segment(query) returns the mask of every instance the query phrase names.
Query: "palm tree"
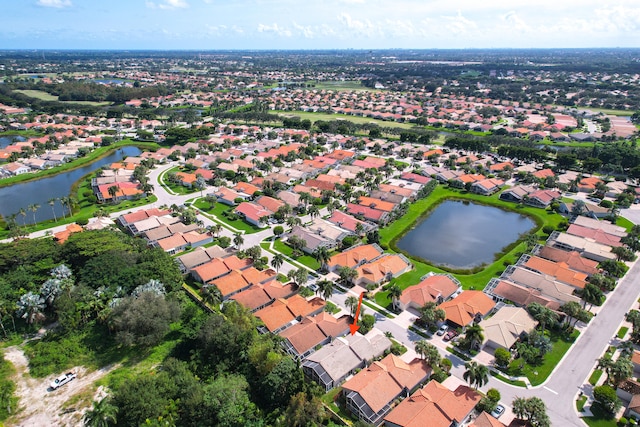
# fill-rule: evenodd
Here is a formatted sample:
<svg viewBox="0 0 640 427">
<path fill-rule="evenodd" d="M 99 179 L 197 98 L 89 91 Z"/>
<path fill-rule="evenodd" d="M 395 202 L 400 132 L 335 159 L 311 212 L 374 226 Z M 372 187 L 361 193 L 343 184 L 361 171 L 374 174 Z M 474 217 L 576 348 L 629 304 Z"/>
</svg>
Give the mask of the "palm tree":
<svg viewBox="0 0 640 427">
<path fill-rule="evenodd" d="M 586 283 L 585 287 L 582 289 L 580 297 L 583 301 L 583 309 L 586 309 L 586 304 L 589 303 L 591 308 L 591 306 L 600 304 L 602 300 L 603 294 L 601 290 L 596 286 L 590 283 Z"/>
<path fill-rule="evenodd" d="M 297 225 L 299 225 L 302 223 L 300 218 L 296 216 L 289 216 L 291 217 L 287 217 L 286 222 L 287 225 L 292 228 Z"/>
<path fill-rule="evenodd" d="M 280 253 L 276 253 L 273 257 L 271 261 L 271 266 L 275 268 L 278 273 L 279 269 L 283 264 L 285 260 L 283 255 Z"/>
<path fill-rule="evenodd" d="M 620 357 L 631 358 L 635 349 L 634 344 L 630 341 L 623 341 L 618 347 L 619 352 L 620 350 Z"/>
<path fill-rule="evenodd" d="M 221 302 L 222 298 L 219 290 L 214 286 L 208 285 L 210 286 L 203 286 L 200 291 L 200 295 L 205 303 L 211 306 L 217 305 Z"/>
<path fill-rule="evenodd" d="M 108 187 L 108 192 L 111 197 L 113 205 L 114 204 L 117 202 L 117 197 L 116 197 L 118 190 L 118 186 L 114 185 Z"/>
<path fill-rule="evenodd" d="M 317 290 L 325 300 L 325 301 L 329 299 L 333 293 L 334 289 L 334 284 L 331 280 L 324 279 L 317 282 L 318 289 Z"/>
<path fill-rule="evenodd" d="M 61 197 L 56 200 L 59 200 L 63 208 L 63 219 L 66 219 L 66 214 L 65 205 L 68 199 L 68 197 Z"/>
<path fill-rule="evenodd" d="M 321 265 L 321 269 L 324 270 L 326 269 L 326 265 L 330 258 L 329 251 L 326 246 L 319 246 L 312 254 L 313 258 L 317 260 Z"/>
<path fill-rule="evenodd" d="M 317 217 L 320 213 L 318 207 L 314 205 L 313 205 L 309 207 L 308 212 L 312 219 Z"/>
<path fill-rule="evenodd" d="M 33 223 L 36 224 L 36 217 L 35 215 L 38 210 L 40 207 L 40 205 L 38 204 L 30 204 L 27 209 L 33 213 Z"/>
<path fill-rule="evenodd" d="M 240 248 L 244 242 L 244 239 L 241 233 L 236 233 L 233 238 L 233 242 L 237 249 L 241 249 Z"/>
<path fill-rule="evenodd" d="M 32 292 L 27 293 L 22 295 L 17 303 L 17 313 L 21 318 L 25 319 L 28 324 L 32 324 L 42 316 L 42 312 L 45 308 L 45 300 L 39 295 Z"/>
<path fill-rule="evenodd" d="M 353 281 L 357 278 L 358 274 L 358 273 L 355 269 L 345 266 L 341 266 L 338 270 L 339 276 L 342 282 L 346 284 L 347 285 L 353 285 Z"/>
<path fill-rule="evenodd" d="M 560 316 L 555 312 L 547 307 L 541 305 L 537 303 L 531 303 L 527 308 L 532 317 L 539 322 L 542 330 L 544 332 L 547 326 L 551 326 L 557 323 Z"/>
<path fill-rule="evenodd" d="M 53 215 L 54 215 L 54 222 L 57 222 L 57 218 L 55 212 L 55 207 L 56 199 L 54 198 L 52 198 L 48 200 L 48 204 L 51 206 Z"/>
<path fill-rule="evenodd" d="M 528 412 L 527 403 L 527 399 L 520 397 L 516 397 L 512 403 L 512 410 L 514 415 L 519 419 L 524 420 L 527 416 Z"/>
<path fill-rule="evenodd" d="M 480 343 L 482 343 L 484 339 L 483 328 L 479 325 L 474 323 L 474 325 L 467 327 L 465 333 L 465 340 L 469 345 L 469 349 L 475 349 L 480 347 Z"/>
<path fill-rule="evenodd" d="M 26 210 L 24 208 L 20 208 L 19 213 L 23 218 L 23 226 L 27 225 L 26 224 L 25 217 L 26 219 Z"/>
<path fill-rule="evenodd" d="M 439 352 L 436 346 L 430 343 L 425 340 L 419 340 L 415 345 L 415 350 L 420 356 L 424 358 L 425 362 L 431 366 L 436 366 L 440 363 L 441 357 Z"/>
<path fill-rule="evenodd" d="M 403 291 L 399 286 L 396 282 L 388 288 L 388 296 L 392 301 L 393 308 L 397 310 L 398 308 L 397 306 Z"/>
<path fill-rule="evenodd" d="M 445 320 L 446 314 L 444 310 L 440 308 L 437 308 L 436 302 L 427 302 L 420 310 L 421 317 L 420 318 L 423 323 L 429 327 L 435 326 L 437 322 Z"/>
<path fill-rule="evenodd" d="M 83 417 L 84 425 L 88 427 L 107 427 L 111 425 L 115 425 L 117 420 L 118 407 L 114 406 L 107 398 L 104 398 L 98 402 L 94 401 L 92 409 L 86 412 Z"/>
<path fill-rule="evenodd" d="M 487 367 L 474 361 L 470 361 L 465 363 L 466 370 L 463 374 L 464 380 L 468 382 L 476 390 L 480 387 L 484 386 L 488 381 L 489 371 Z"/>
<path fill-rule="evenodd" d="M 350 295 L 345 299 L 345 306 L 350 309 L 350 313 L 352 317 L 354 316 L 359 302 L 357 297 Z"/>
</svg>

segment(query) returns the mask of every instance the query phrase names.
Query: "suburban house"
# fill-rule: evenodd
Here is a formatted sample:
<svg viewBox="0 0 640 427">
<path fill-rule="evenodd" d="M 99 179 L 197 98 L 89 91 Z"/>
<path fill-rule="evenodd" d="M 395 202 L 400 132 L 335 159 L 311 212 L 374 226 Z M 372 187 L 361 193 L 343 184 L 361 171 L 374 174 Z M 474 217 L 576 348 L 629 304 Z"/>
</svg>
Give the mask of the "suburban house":
<svg viewBox="0 0 640 427">
<path fill-rule="evenodd" d="M 338 253 L 332 256 L 327 263 L 331 271 L 335 271 L 340 267 L 344 267 L 355 268 L 365 263 L 373 260 L 379 257 L 384 253 L 381 247 L 376 244 L 368 244 L 354 247 Z"/>
<path fill-rule="evenodd" d="M 625 410 L 624 415 L 628 417 L 635 417 L 640 418 L 640 382 L 630 379 L 626 379 L 619 383 L 616 389 L 616 394 L 619 398 L 628 403 Z"/>
<path fill-rule="evenodd" d="M 496 178 L 488 178 L 471 183 L 471 192 L 482 195 L 489 195 L 493 194 L 501 189 L 504 184 L 503 180 Z"/>
<path fill-rule="evenodd" d="M 600 220 L 583 216 L 578 216 L 573 219 L 572 223 L 578 225 L 589 228 L 601 230 L 605 232 L 619 237 L 623 237 L 627 235 L 627 232 L 625 228 L 612 224 L 607 221 L 600 221 Z"/>
<path fill-rule="evenodd" d="M 535 328 L 538 322 L 523 308 L 511 306 L 504 306 L 487 319 L 483 319 L 479 324 L 483 329 L 485 338 L 484 345 L 493 349 L 502 348 L 509 350 L 518 340 L 523 334 L 527 334 Z"/>
<path fill-rule="evenodd" d="M 601 206 L 589 203 L 585 203 L 583 211 L 581 215 L 595 219 L 605 218 L 610 214 L 609 209 L 605 208 Z M 566 214 L 568 215 L 572 213 L 574 203 L 562 201 L 558 209 L 559 213 Z"/>
<path fill-rule="evenodd" d="M 195 231 L 199 229 L 198 225 L 194 223 L 187 225 L 181 222 L 178 222 L 174 224 L 164 225 L 148 230 L 143 233 L 145 239 L 152 245 L 159 240 L 169 237 L 177 233 L 186 233 L 191 231 Z"/>
<path fill-rule="evenodd" d="M 546 208 L 553 202 L 561 199 L 562 195 L 559 191 L 555 190 L 544 189 L 540 189 L 529 193 L 525 200 L 525 204 L 536 207 L 541 208 Z"/>
<path fill-rule="evenodd" d="M 623 245 L 620 241 L 621 237 L 608 233 L 604 230 L 585 227 L 577 224 L 571 224 L 566 232 L 569 234 L 586 238 L 591 239 L 596 242 L 601 244 L 606 245 L 613 247 L 618 247 Z"/>
<path fill-rule="evenodd" d="M 161 248 L 164 251 L 172 255 L 180 252 L 192 247 L 198 247 L 213 241 L 213 236 L 208 233 L 200 233 L 196 231 L 189 231 L 185 233 L 179 232 L 159 240 L 152 244 L 152 246 Z"/>
<path fill-rule="evenodd" d="M 579 301 L 578 297 L 574 295 L 575 287 L 558 281 L 547 275 L 541 274 L 525 268 L 519 267 L 509 266 L 500 277 L 500 279 L 505 279 L 510 281 L 539 291 L 544 295 L 548 296 L 557 301 L 564 303 L 572 301 Z"/>
<path fill-rule="evenodd" d="M 481 291 L 473 290 L 465 290 L 451 300 L 443 302 L 439 307 L 445 311 L 447 323 L 459 327 L 464 327 L 473 322 L 478 323 L 494 309 L 495 303 L 491 298 Z"/>
<path fill-rule="evenodd" d="M 392 212 L 396 208 L 396 204 L 386 201 L 365 196 L 360 196 L 358 199 L 358 204 L 363 206 L 367 206 L 374 209 L 386 212 Z"/>
<path fill-rule="evenodd" d="M 600 262 L 607 260 L 615 260 L 616 256 L 611 251 L 611 247 L 606 245 L 601 244 L 589 239 L 583 237 L 571 235 L 566 233 L 561 233 L 554 231 L 549 237 L 546 244 L 567 251 L 578 251 L 582 256 L 595 261 Z"/>
<path fill-rule="evenodd" d="M 277 212 L 281 207 L 285 206 L 284 202 L 268 196 L 262 196 L 258 197 L 255 201 L 256 204 L 273 213 Z"/>
<path fill-rule="evenodd" d="M 393 344 L 380 330 L 374 329 L 364 336 L 358 333 L 337 338 L 306 358 L 302 365 L 304 373 L 323 387 L 327 391 L 339 385 L 351 374 L 357 369 L 361 368 L 375 358 L 383 354 Z"/>
<path fill-rule="evenodd" d="M 332 223 L 343 229 L 347 230 L 353 233 L 357 233 L 357 229 L 362 228 L 363 232 L 367 232 L 377 227 L 372 224 L 358 219 L 351 215 L 345 213 L 338 210 L 335 210 L 331 216 L 326 220 Z M 357 225 L 360 224 L 360 227 Z"/>
<path fill-rule="evenodd" d="M 327 238 L 306 228 L 295 225 L 288 234 L 288 238 L 295 237 L 302 239 L 305 243 L 304 247 L 302 248 L 303 252 L 310 254 L 320 247 L 325 247 L 330 250 L 334 248 L 338 245 L 338 241 Z"/>
<path fill-rule="evenodd" d="M 567 251 L 549 246 L 536 246 L 532 252 L 532 254 L 539 256 L 543 258 L 563 264 L 573 270 L 583 272 L 589 276 L 599 272 L 597 261 L 592 260 L 582 257 L 577 251 Z"/>
<path fill-rule="evenodd" d="M 296 322 L 301 320 L 304 316 L 312 316 L 321 312 L 324 308 L 326 304 L 324 300 L 316 297 L 308 301 L 298 294 L 286 299 L 279 299 L 275 301 L 270 305 L 256 312 L 255 316 L 263 322 L 264 326 L 261 326 L 257 329 L 262 333 L 272 332 L 276 334 L 291 326 Z"/>
<path fill-rule="evenodd" d="M 378 285 L 385 281 L 388 281 L 410 270 L 413 266 L 408 259 L 402 254 L 387 254 L 356 268 L 357 275 L 353 282 L 357 286 Z"/>
<path fill-rule="evenodd" d="M 433 369 L 422 359 L 415 359 L 408 364 L 393 354 L 389 354 L 383 360 L 374 362 L 345 382 L 342 386 L 347 408 L 360 419 L 371 424 L 378 425 L 386 414 L 390 411 L 394 400 L 406 397 L 423 382 L 427 380 Z"/>
<path fill-rule="evenodd" d="M 198 247 L 193 251 L 175 258 L 178 262 L 181 272 L 185 273 L 194 268 L 206 263 L 215 258 L 221 258 L 229 254 L 223 249 L 216 245 L 209 247 Z"/>
<path fill-rule="evenodd" d="M 268 306 L 277 299 L 288 298 L 295 293 L 293 283 L 283 284 L 276 280 L 270 280 L 263 284 L 261 283 L 253 284 L 248 288 L 231 296 L 229 299 L 235 301 L 252 312 L 254 312 Z"/>
<path fill-rule="evenodd" d="M 457 292 L 461 290 L 461 284 L 456 278 L 449 274 L 430 274 L 419 283 L 404 290 L 399 300 L 399 306 L 403 311 L 411 307 L 417 310 L 421 309 L 426 303 L 431 302 L 439 304 L 451 298 Z"/>
<path fill-rule="evenodd" d="M 224 258 L 216 258 L 209 261 L 192 269 L 190 272 L 194 279 L 201 283 L 206 284 L 228 273 L 233 270 L 240 270 L 245 269 L 251 266 L 252 262 L 249 258 L 241 259 L 234 255 Z"/>
<path fill-rule="evenodd" d="M 453 392 L 444 385 L 432 380 L 398 405 L 385 418 L 385 427 L 458 427 L 469 421 L 469 417 L 480 400 L 482 396 L 477 392 L 465 385 L 459 385 Z"/>
<path fill-rule="evenodd" d="M 171 215 L 171 210 L 162 210 L 155 208 L 144 210 L 139 210 L 131 213 L 120 215 L 118 218 L 119 223 L 124 227 L 129 228 L 132 234 L 137 234 L 131 229 L 130 225 L 137 222 L 154 216 L 157 217 L 161 217 Z"/>
<path fill-rule="evenodd" d="M 520 266 L 538 273 L 552 277 L 557 281 L 570 285 L 578 289 L 582 289 L 585 287 L 588 275 L 584 273 L 572 270 L 564 264 L 555 262 L 527 254 L 523 254 L 516 265 Z"/>
<path fill-rule="evenodd" d="M 220 292 L 223 301 L 228 299 L 233 295 L 247 289 L 252 285 L 259 284 L 263 284 L 271 280 L 274 280 L 276 276 L 276 272 L 270 269 L 260 271 L 254 267 L 250 267 L 242 270 L 233 270 L 222 276 L 209 282 L 209 284 L 214 285 Z"/>
<path fill-rule="evenodd" d="M 357 217 L 361 217 L 366 220 L 374 222 L 380 224 L 384 224 L 388 221 L 389 217 L 389 213 L 385 211 L 380 210 L 370 207 L 351 203 L 347 203 L 347 213 L 348 213 Z"/>
<path fill-rule="evenodd" d="M 314 352 L 318 347 L 328 343 L 340 336 L 346 335 L 350 330 L 349 326 L 352 322 L 351 317 L 347 315 L 337 318 L 327 312 L 323 312 L 313 317 L 306 317 L 300 322 L 286 329 L 279 334 L 284 339 L 283 344 L 286 351 L 295 358 L 299 360 L 303 359 Z"/>
<path fill-rule="evenodd" d="M 499 197 L 501 200 L 518 203 L 522 203 L 526 196 L 535 191 L 535 188 L 531 186 L 520 185 L 509 188 L 501 193 Z"/>
<path fill-rule="evenodd" d="M 212 194 L 217 198 L 217 202 L 227 205 L 232 206 L 236 206 L 236 199 L 240 199 L 247 200 L 248 196 L 240 193 L 231 189 L 221 186 L 217 191 Z"/>
<path fill-rule="evenodd" d="M 163 216 L 153 216 L 128 224 L 128 230 L 135 236 L 141 234 L 158 227 L 172 225 L 181 222 L 180 218 L 169 215 Z"/>
<path fill-rule="evenodd" d="M 234 212 L 242 217 L 248 223 L 258 227 L 264 227 L 268 219 L 274 212 L 267 209 L 262 206 L 255 203 L 249 202 L 242 202 L 235 208 Z"/>
<path fill-rule="evenodd" d="M 506 427 L 504 424 L 486 412 L 481 412 L 469 426 L 470 427 Z"/>
<path fill-rule="evenodd" d="M 541 293 L 539 290 L 521 285 L 510 281 L 496 278 L 492 278 L 484 289 L 484 292 L 498 302 L 506 301 L 520 307 L 525 307 L 529 304 L 534 302 L 556 311 L 564 302 Z"/>
</svg>

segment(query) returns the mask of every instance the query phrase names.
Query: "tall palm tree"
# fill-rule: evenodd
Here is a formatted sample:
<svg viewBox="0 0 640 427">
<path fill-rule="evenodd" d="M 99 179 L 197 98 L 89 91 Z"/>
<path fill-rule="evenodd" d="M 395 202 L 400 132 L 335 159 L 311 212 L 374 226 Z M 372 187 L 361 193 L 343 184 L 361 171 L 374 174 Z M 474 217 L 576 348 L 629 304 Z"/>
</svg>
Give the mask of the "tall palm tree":
<svg viewBox="0 0 640 427">
<path fill-rule="evenodd" d="M 26 210 L 24 208 L 20 208 L 19 213 L 23 218 L 23 226 L 27 225 L 26 224 L 26 219 L 25 221 L 26 215 Z"/>
<path fill-rule="evenodd" d="M 415 344 L 415 348 L 416 352 L 424 358 L 425 362 L 431 366 L 436 366 L 440 363 L 441 357 L 439 352 L 436 346 L 432 344 L 425 340 L 420 340 Z"/>
<path fill-rule="evenodd" d="M 244 242 L 244 239 L 241 233 L 236 233 L 235 235 L 234 233 L 233 242 L 235 246 L 236 244 L 237 249 L 241 249 L 240 248 Z"/>
<path fill-rule="evenodd" d="M 48 200 L 48 204 L 51 206 L 53 215 L 54 215 L 54 222 L 57 222 L 57 219 L 55 211 L 55 207 L 56 199 L 54 198 L 52 198 Z"/>
<path fill-rule="evenodd" d="M 358 298 L 352 295 L 349 295 L 345 300 L 345 306 L 350 309 L 350 313 L 352 317 L 355 315 L 355 312 L 357 308 L 358 302 L 359 304 Z"/>
<path fill-rule="evenodd" d="M 325 246 L 319 246 L 312 254 L 313 258 L 317 260 L 321 265 L 321 269 L 324 270 L 326 269 L 326 265 L 330 258 L 329 251 L 327 247 Z"/>
<path fill-rule="evenodd" d="M 318 217 L 320 213 L 318 207 L 314 205 L 312 205 L 308 208 L 308 212 L 312 219 Z"/>
<path fill-rule="evenodd" d="M 469 349 L 474 349 L 478 348 L 484 339 L 483 328 L 479 325 L 474 323 L 474 325 L 467 327 L 465 333 L 465 340 L 469 345 Z"/>
<path fill-rule="evenodd" d="M 477 390 L 478 388 L 484 386 L 488 382 L 489 378 L 489 371 L 487 367 L 474 361 L 470 361 L 465 363 L 466 370 L 463 374 L 463 379 L 466 381 Z"/>
<path fill-rule="evenodd" d="M 118 190 L 118 186 L 114 185 L 108 187 L 108 192 L 111 197 L 113 205 L 114 204 L 117 202 L 117 197 L 116 197 Z"/>
<path fill-rule="evenodd" d="M 392 301 L 393 308 L 397 310 L 398 308 L 397 306 L 400 298 L 403 292 L 403 291 L 397 283 L 395 283 L 388 288 L 388 296 Z"/>
<path fill-rule="evenodd" d="M 528 412 L 527 403 L 527 399 L 520 397 L 516 397 L 512 403 L 512 411 L 516 418 L 523 420 L 527 417 Z"/>
<path fill-rule="evenodd" d="M 114 406 L 107 398 L 104 398 L 98 402 L 94 401 L 91 409 L 85 413 L 83 417 L 84 425 L 88 427 L 107 427 L 116 424 L 117 419 L 118 407 Z"/>
<path fill-rule="evenodd" d="M 334 289 L 334 284 L 331 280 L 324 279 L 317 282 L 318 289 L 317 290 L 325 300 L 325 301 L 329 299 L 333 293 Z"/>
<path fill-rule="evenodd" d="M 64 196 L 57 199 L 61 204 L 63 209 L 62 214 L 63 212 L 63 219 L 66 219 L 66 213 L 65 206 L 66 202 L 68 199 L 68 197 L 64 197 Z"/>
<path fill-rule="evenodd" d="M 39 204 L 30 204 L 27 209 L 32 212 L 33 216 L 33 224 L 36 224 L 36 212 L 39 210 L 40 206 Z"/>
<path fill-rule="evenodd" d="M 271 266 L 275 268 L 277 273 L 279 270 L 279 268 L 283 265 L 284 261 L 284 256 L 280 253 L 276 253 L 273 257 L 271 261 Z"/>
<path fill-rule="evenodd" d="M 586 309 L 586 305 L 588 302 L 591 306 L 599 304 L 602 300 L 603 293 L 598 287 L 590 283 L 586 283 L 585 287 L 582 290 L 580 296 L 583 301 L 583 309 Z"/>
</svg>

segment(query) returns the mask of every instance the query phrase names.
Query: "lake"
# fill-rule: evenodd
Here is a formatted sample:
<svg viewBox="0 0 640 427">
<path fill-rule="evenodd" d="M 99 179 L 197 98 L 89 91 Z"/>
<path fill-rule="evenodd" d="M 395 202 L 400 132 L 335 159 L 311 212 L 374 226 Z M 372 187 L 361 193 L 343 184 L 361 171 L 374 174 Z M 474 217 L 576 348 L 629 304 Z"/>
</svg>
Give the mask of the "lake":
<svg viewBox="0 0 640 427">
<path fill-rule="evenodd" d="M 471 269 L 480 265 L 493 263 L 495 254 L 531 230 L 536 224 L 526 216 L 496 208 L 467 202 L 448 200 L 437 206 L 430 215 L 420 222 L 397 243 L 397 247 L 416 257 L 427 260 L 433 264 L 456 269 Z"/>
<path fill-rule="evenodd" d="M 27 139 L 19 135 L 11 135 L 9 136 L 0 136 L 0 148 L 4 148 L 16 142 L 24 141 Z"/>
<path fill-rule="evenodd" d="M 37 204 L 41 206 L 35 214 L 36 222 L 53 219 L 55 213 L 56 217 L 62 217 L 63 212 L 61 203 L 57 200 L 53 207 L 49 206 L 48 201 L 53 198 L 68 197 L 73 184 L 82 177 L 107 165 L 129 156 L 137 156 L 141 154 L 141 150 L 134 146 L 125 146 L 98 160 L 86 166 L 42 179 L 20 183 L 0 188 L 0 214 L 5 218 L 12 214 L 19 212 L 21 208 L 27 209 L 28 205 Z M 33 212 L 27 211 L 26 218 L 19 214 L 16 220 L 22 226 L 23 220 L 28 224 L 33 222 Z"/>
</svg>

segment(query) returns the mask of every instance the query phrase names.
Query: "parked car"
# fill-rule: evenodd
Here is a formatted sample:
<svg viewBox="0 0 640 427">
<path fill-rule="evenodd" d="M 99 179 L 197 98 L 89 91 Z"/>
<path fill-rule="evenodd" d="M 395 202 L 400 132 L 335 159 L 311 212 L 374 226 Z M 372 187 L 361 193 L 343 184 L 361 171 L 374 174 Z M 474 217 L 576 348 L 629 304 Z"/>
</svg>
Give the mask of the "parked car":
<svg viewBox="0 0 640 427">
<path fill-rule="evenodd" d="M 52 381 L 50 385 L 51 389 L 55 390 L 71 381 L 77 377 L 77 376 L 74 372 L 69 372 L 65 374 L 60 376 Z"/>
<path fill-rule="evenodd" d="M 498 418 L 505 412 L 505 408 L 502 404 L 498 404 L 495 409 L 491 412 L 491 415 L 496 418 Z"/>
<path fill-rule="evenodd" d="M 451 329 L 444 335 L 443 340 L 445 341 L 449 341 L 458 335 L 458 333 L 456 330 L 452 329 Z"/>
<path fill-rule="evenodd" d="M 437 335 L 440 336 L 444 335 L 446 333 L 448 329 L 448 325 L 444 324 L 437 330 Z"/>
</svg>

